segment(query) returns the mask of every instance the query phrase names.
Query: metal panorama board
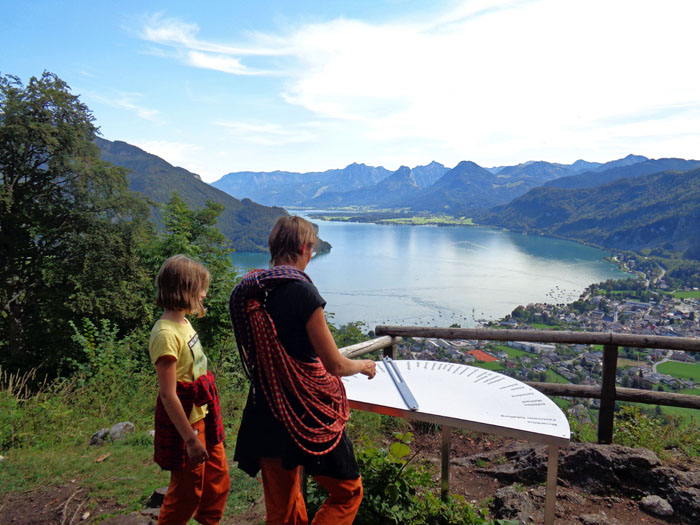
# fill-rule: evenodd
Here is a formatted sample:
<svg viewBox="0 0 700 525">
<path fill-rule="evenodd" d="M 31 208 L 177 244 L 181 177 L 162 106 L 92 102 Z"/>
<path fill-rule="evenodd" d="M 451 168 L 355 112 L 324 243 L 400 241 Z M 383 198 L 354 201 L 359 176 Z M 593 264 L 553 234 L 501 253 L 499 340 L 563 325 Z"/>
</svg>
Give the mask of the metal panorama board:
<svg viewBox="0 0 700 525">
<path fill-rule="evenodd" d="M 499 373 L 466 365 L 434 361 L 412 360 L 394 360 L 419 406 L 418 412 L 409 410 L 388 373 L 383 362 L 376 362 L 377 373 L 374 379 L 369 380 L 363 374 L 343 378 L 351 407 L 381 413 L 443 424 L 559 445 L 568 444 L 570 437 L 570 429 L 568 421 L 560 408 L 545 395 L 522 382 Z"/>
</svg>

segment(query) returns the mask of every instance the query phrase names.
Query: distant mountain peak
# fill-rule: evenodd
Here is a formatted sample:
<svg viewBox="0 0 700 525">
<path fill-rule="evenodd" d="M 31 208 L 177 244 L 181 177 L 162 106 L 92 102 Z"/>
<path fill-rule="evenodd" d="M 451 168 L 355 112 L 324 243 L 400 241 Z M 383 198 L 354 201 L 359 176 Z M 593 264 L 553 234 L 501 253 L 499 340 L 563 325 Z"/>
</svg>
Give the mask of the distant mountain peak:
<svg viewBox="0 0 700 525">
<path fill-rule="evenodd" d="M 454 169 L 458 168 L 462 170 L 468 168 L 479 168 L 484 169 L 473 161 L 464 160 L 460 162 L 459 162 L 457 166 L 456 165 Z"/>
</svg>

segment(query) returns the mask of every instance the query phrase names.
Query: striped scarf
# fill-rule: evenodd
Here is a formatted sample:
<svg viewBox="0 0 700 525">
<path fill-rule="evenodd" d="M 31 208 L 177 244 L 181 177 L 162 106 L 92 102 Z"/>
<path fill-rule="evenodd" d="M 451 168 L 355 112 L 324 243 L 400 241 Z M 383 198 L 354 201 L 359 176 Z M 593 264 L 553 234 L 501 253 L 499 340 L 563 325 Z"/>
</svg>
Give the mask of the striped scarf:
<svg viewBox="0 0 700 525">
<path fill-rule="evenodd" d="M 254 270 L 248 273 L 232 292 L 229 304 L 232 323 L 245 373 L 250 379 L 257 378 L 274 417 L 282 423 L 296 444 L 304 451 L 313 455 L 323 455 L 334 449 L 339 442 L 349 416 L 349 407 L 344 387 L 340 378 L 329 374 L 320 361 L 309 363 L 293 358 L 287 353 L 279 340 L 273 321 L 264 308 L 264 301 L 268 292 L 276 286 L 290 280 L 312 282 L 308 275 L 292 266 L 277 266 L 267 270 Z"/>
</svg>

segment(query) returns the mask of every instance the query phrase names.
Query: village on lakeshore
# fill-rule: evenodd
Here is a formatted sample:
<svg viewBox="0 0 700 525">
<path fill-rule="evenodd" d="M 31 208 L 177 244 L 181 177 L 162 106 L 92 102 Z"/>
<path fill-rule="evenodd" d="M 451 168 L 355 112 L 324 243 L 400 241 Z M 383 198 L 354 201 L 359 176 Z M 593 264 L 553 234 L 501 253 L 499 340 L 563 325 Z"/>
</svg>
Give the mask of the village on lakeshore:
<svg viewBox="0 0 700 525">
<path fill-rule="evenodd" d="M 486 327 L 508 329 L 584 330 L 588 332 L 607 332 L 676 337 L 700 337 L 700 293 L 697 289 L 679 293 L 669 292 L 667 283 L 661 278 L 655 281 L 642 301 L 637 296 L 637 290 L 614 290 L 610 292 L 595 284 L 588 287 L 577 301 L 567 304 L 536 303 L 518 307 L 510 314 L 498 321 L 489 321 Z M 570 345 L 512 341 L 505 343 L 469 340 L 421 339 L 405 339 L 398 348 L 405 358 L 458 362 L 490 369 L 523 380 L 591 385 L 601 384 L 603 350 L 601 345 Z M 677 376 L 660 371 L 660 364 L 672 362 L 693 367 L 696 362 L 694 353 L 659 349 L 642 349 L 621 347 L 619 353 L 617 380 L 619 386 L 651 390 L 680 392 L 698 388 L 699 383 L 681 373 Z M 594 408 L 599 404 L 598 400 L 589 400 L 588 404 Z"/>
</svg>

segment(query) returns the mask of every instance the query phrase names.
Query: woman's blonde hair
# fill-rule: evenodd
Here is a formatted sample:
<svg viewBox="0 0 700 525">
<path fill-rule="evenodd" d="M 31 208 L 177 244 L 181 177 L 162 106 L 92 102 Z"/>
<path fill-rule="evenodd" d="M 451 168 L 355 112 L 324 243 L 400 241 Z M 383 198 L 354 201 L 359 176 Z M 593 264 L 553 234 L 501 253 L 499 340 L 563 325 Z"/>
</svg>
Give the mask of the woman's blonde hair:
<svg viewBox="0 0 700 525">
<path fill-rule="evenodd" d="M 293 264 L 301 254 L 301 248 L 306 245 L 313 247 L 317 242 L 317 236 L 313 224 L 298 216 L 284 216 L 279 218 L 273 227 L 268 239 L 268 245 L 271 257 L 270 262 L 272 266 L 286 263 Z"/>
<path fill-rule="evenodd" d="M 157 306 L 165 309 L 182 310 L 189 314 L 195 314 L 199 317 L 204 317 L 206 310 L 202 303 L 202 292 L 206 292 L 209 286 L 210 275 L 207 269 L 196 261 L 182 254 L 178 254 L 167 259 L 160 268 L 157 279 L 158 292 L 156 302 Z"/>
</svg>

